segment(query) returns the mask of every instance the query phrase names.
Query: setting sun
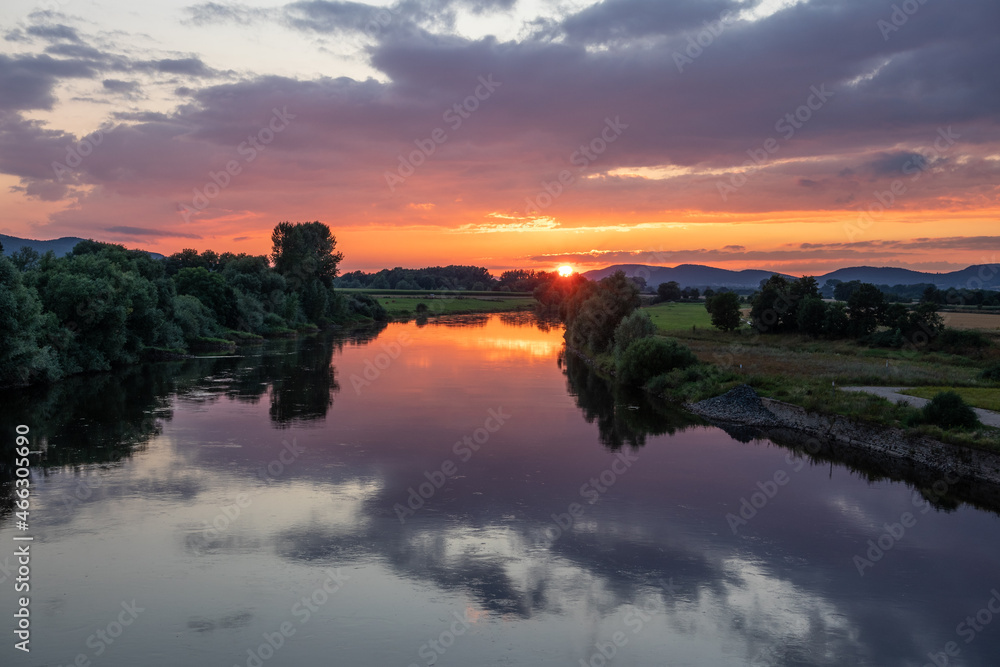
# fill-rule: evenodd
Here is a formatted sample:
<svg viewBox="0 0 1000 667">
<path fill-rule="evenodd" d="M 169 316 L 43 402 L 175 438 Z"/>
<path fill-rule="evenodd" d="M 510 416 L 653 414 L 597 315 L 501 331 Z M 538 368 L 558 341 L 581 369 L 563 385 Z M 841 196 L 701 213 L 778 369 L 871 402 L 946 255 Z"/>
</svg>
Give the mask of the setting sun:
<svg viewBox="0 0 1000 667">
<path fill-rule="evenodd" d="M 558 272 L 560 276 L 566 277 L 571 275 L 574 271 L 572 266 L 568 265 L 563 265 L 558 268 Z"/>
</svg>

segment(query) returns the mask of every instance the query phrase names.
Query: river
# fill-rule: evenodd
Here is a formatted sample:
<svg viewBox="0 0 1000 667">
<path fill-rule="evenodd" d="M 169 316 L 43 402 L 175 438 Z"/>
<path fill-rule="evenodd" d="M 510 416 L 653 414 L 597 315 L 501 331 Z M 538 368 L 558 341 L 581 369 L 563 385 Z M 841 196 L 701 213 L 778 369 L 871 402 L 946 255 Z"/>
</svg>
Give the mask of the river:
<svg viewBox="0 0 1000 667">
<path fill-rule="evenodd" d="M 760 438 L 733 435 L 636 394 L 615 390 L 563 349 L 561 326 L 518 313 L 390 324 L 378 331 L 270 342 L 237 356 L 149 364 L 0 396 L 4 438 L 13 442 L 15 424 L 29 426 L 33 448 L 29 531 L 17 530 L 10 486 L 0 508 L 1 665 L 234 666 L 615 665 L 1000 665 L 1000 601 L 1000 523 L 996 512 L 958 503 Z M 30 535 L 30 593 L 14 593 L 17 564 L 14 536 Z M 30 595 L 30 654 L 15 649 L 14 621 L 20 595 Z"/>
</svg>

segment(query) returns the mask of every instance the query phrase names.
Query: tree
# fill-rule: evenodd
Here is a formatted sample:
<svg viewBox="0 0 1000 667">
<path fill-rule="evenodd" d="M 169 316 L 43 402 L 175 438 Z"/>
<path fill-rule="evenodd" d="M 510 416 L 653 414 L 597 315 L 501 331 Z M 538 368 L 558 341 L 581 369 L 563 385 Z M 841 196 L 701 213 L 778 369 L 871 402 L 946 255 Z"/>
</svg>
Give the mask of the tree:
<svg viewBox="0 0 1000 667">
<path fill-rule="evenodd" d="M 34 290 L 24 285 L 19 272 L 11 261 L 5 257 L 0 256 L 0 339 L 3 343 L 0 347 L 0 387 L 25 384 L 37 379 L 47 380 L 58 379 L 61 373 L 53 350 L 47 344 L 38 345 L 45 322 L 42 313 L 42 306 Z"/>
<path fill-rule="evenodd" d="M 338 267 L 343 258 L 342 253 L 336 252 L 336 239 L 325 224 L 316 221 L 308 223 L 298 223 L 282 222 L 276 225 L 272 233 L 272 258 L 275 270 L 285 278 L 288 289 L 298 295 L 304 314 L 309 321 L 318 324 L 328 320 L 341 307 L 333 290 L 334 280 L 338 274 Z M 393 283 L 400 281 L 397 276 Z"/>
<path fill-rule="evenodd" d="M 798 301 L 808 297 L 819 298 L 821 297 L 817 279 L 811 276 L 804 276 L 790 283 L 790 292 L 794 300 Z"/>
<path fill-rule="evenodd" d="M 293 223 L 285 221 L 277 224 L 272 233 L 272 252 L 271 257 L 276 271 L 285 277 L 293 287 L 318 280 L 325 288 L 332 288 L 334 279 L 338 276 L 338 266 L 343 257 L 342 253 L 336 252 L 336 240 L 328 226 L 317 221 L 306 223 Z"/>
<path fill-rule="evenodd" d="M 10 259 L 19 270 L 23 273 L 37 268 L 40 258 L 39 253 L 30 246 L 25 245 L 10 255 Z"/>
<path fill-rule="evenodd" d="M 847 310 L 850 321 L 850 331 L 852 336 L 861 337 L 870 334 L 883 322 L 887 305 L 884 294 L 873 284 L 863 283 L 851 294 L 848 300 Z"/>
<path fill-rule="evenodd" d="M 840 282 L 835 286 L 833 294 L 834 299 L 845 302 L 849 300 L 851 296 L 862 284 L 860 280 L 855 280 L 848 282 Z"/>
<path fill-rule="evenodd" d="M 616 371 L 618 379 L 625 384 L 644 385 L 652 378 L 678 368 L 686 368 L 697 363 L 697 359 L 690 349 L 673 339 L 652 336 L 638 339 L 632 342 L 619 358 L 616 364 Z"/>
<path fill-rule="evenodd" d="M 724 331 L 732 331 L 740 327 L 741 314 L 739 297 L 735 292 L 721 292 L 706 299 L 706 308 L 711 316 L 712 325 Z"/>
<path fill-rule="evenodd" d="M 217 321 L 229 327 L 236 325 L 236 295 L 220 273 L 210 273 L 205 267 L 181 269 L 174 278 L 177 294 L 194 296 L 213 312 Z"/>
<path fill-rule="evenodd" d="M 935 285 L 931 284 L 925 288 L 920 299 L 922 303 L 929 303 L 938 304 L 944 302 L 944 294 Z"/>
<path fill-rule="evenodd" d="M 760 289 L 751 298 L 751 319 L 755 328 L 762 333 L 776 333 L 785 331 L 794 330 L 797 325 L 794 306 L 795 301 L 791 291 L 791 286 L 784 276 L 775 274 L 761 283 Z"/>
<path fill-rule="evenodd" d="M 799 303 L 797 319 L 797 325 L 800 332 L 807 334 L 814 338 L 818 338 L 824 332 L 827 313 L 827 305 L 822 299 L 816 296 L 810 296 L 805 298 Z"/>
<path fill-rule="evenodd" d="M 593 354 L 599 354 L 608 351 L 611 345 L 615 329 L 624 317 L 640 306 L 641 302 L 635 284 L 627 278 L 621 270 L 595 284 L 588 281 L 575 291 L 565 305 L 566 339 L 571 346 L 584 349 Z"/>
<path fill-rule="evenodd" d="M 675 281 L 671 281 L 659 284 L 657 288 L 658 300 L 661 301 L 679 301 L 681 298 L 681 291 L 679 283 Z"/>
<path fill-rule="evenodd" d="M 615 329 L 613 341 L 615 357 L 619 357 L 632 342 L 638 339 L 655 335 L 656 327 L 645 310 L 637 309 L 622 319 Z"/>
<path fill-rule="evenodd" d="M 827 306 L 823 324 L 823 333 L 832 338 L 843 338 L 847 336 L 849 332 L 850 321 L 844 303 L 831 303 Z"/>
</svg>

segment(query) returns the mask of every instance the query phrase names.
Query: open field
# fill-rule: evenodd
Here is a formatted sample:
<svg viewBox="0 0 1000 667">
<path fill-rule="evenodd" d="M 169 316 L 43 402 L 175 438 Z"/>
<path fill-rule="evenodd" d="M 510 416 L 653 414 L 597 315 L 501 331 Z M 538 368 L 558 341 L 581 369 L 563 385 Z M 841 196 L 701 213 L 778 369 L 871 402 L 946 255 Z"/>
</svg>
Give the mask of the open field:
<svg viewBox="0 0 1000 667">
<path fill-rule="evenodd" d="M 917 410 L 866 393 L 838 391 L 841 386 L 912 386 L 914 396 L 935 395 L 943 385 L 961 388 L 970 404 L 987 409 L 998 409 L 1000 390 L 980 378 L 982 367 L 1000 360 L 1000 347 L 995 345 L 966 356 L 938 351 L 914 351 L 867 347 L 850 340 L 819 340 L 798 334 L 754 334 L 746 328 L 729 334 L 711 327 L 709 316 L 702 303 L 685 304 L 660 304 L 646 308 L 662 334 L 675 338 L 691 349 L 699 359 L 712 365 L 714 370 L 686 381 L 680 378 L 665 388 L 665 395 L 672 400 L 695 401 L 720 394 L 739 384 L 748 383 L 761 395 L 785 401 L 817 412 L 840 415 L 868 422 L 903 427 L 915 417 Z M 952 433 L 925 426 L 926 435 L 948 442 L 995 448 L 1000 447 L 1000 436 L 994 428 L 972 433 Z M 991 315 L 956 313 L 957 317 L 968 318 L 976 324 L 992 319 Z M 614 364 L 610 358 L 603 362 L 609 367 Z"/>
<path fill-rule="evenodd" d="M 665 332 L 671 332 L 679 330 L 691 330 L 692 326 L 700 328 L 708 328 L 712 327 L 710 316 L 702 302 L 697 303 L 661 303 L 644 308 L 658 329 Z"/>
<path fill-rule="evenodd" d="M 930 399 L 940 392 L 953 391 L 957 393 L 971 406 L 994 411 L 1000 411 L 1000 389 L 980 387 L 963 387 L 929 386 L 927 387 L 919 387 L 904 390 L 900 393 L 917 397 Z"/>
<path fill-rule="evenodd" d="M 947 327 L 959 329 L 974 329 L 988 331 L 995 331 L 1000 332 L 1000 314 L 996 313 L 983 313 L 972 311 L 974 312 L 942 312 L 941 315 Z"/>
<path fill-rule="evenodd" d="M 438 289 L 434 290 L 406 290 L 363 288 L 342 288 L 338 287 L 335 291 L 347 293 L 363 293 L 375 296 L 406 296 L 410 295 L 432 297 L 465 297 L 469 296 L 482 297 L 532 297 L 532 292 L 509 292 L 487 291 L 455 290 Z"/>
<path fill-rule="evenodd" d="M 427 305 L 427 316 L 478 313 L 506 312 L 533 309 L 537 303 L 532 297 L 516 296 L 500 296 L 495 293 L 488 297 L 480 297 L 456 296 L 440 297 L 428 296 L 425 291 L 421 296 L 397 296 L 377 295 L 377 299 L 393 318 L 404 318 L 417 316 L 417 304 Z"/>
</svg>

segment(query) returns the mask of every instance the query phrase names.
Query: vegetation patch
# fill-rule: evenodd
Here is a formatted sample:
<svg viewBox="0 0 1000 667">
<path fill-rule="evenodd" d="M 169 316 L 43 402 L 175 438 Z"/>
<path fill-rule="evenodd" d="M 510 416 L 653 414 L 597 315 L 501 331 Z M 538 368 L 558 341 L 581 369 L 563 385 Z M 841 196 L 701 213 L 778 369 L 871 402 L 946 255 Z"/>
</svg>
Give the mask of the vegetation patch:
<svg viewBox="0 0 1000 667">
<path fill-rule="evenodd" d="M 1000 389 L 996 388 L 972 387 L 920 387 L 901 391 L 905 394 L 921 398 L 932 399 L 943 392 L 949 392 L 958 396 L 969 405 L 978 408 L 1000 412 Z"/>
<path fill-rule="evenodd" d="M 680 330 L 690 330 L 694 328 L 710 329 L 712 324 L 710 315 L 702 303 L 659 303 L 643 309 L 661 332 L 674 332 Z"/>
<path fill-rule="evenodd" d="M 962 398 L 959 394 L 953 391 L 945 391 L 937 394 L 922 408 L 915 422 L 937 426 L 943 429 L 958 429 L 967 430 L 976 428 L 982 425 L 973 410 Z"/>
</svg>

